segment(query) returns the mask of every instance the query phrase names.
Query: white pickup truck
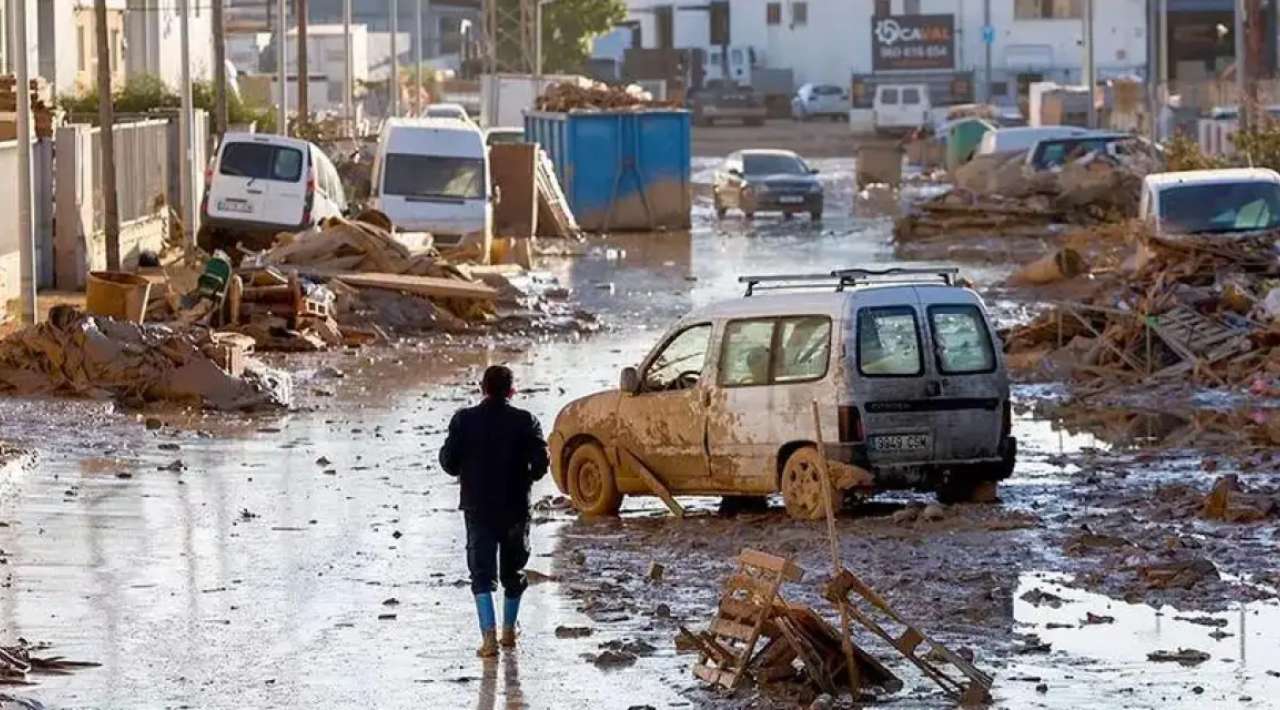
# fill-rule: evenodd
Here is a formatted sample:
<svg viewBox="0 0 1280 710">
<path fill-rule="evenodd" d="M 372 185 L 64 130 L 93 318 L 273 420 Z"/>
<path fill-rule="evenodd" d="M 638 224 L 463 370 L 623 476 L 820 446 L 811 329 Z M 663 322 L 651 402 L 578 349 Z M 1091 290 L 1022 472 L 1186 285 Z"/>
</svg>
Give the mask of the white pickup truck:
<svg viewBox="0 0 1280 710">
<path fill-rule="evenodd" d="M 1139 210 L 1140 217 L 1151 222 L 1158 234 L 1223 234 L 1280 228 L 1280 173 L 1263 167 L 1162 173 L 1148 175 L 1144 180 Z"/>
</svg>

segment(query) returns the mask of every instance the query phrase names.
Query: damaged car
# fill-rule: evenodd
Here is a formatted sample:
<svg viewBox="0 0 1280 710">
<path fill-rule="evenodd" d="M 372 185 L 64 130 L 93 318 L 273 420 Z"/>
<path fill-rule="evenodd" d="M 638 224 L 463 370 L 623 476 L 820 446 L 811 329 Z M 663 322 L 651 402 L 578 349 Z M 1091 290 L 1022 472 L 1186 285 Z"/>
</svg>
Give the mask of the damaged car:
<svg viewBox="0 0 1280 710">
<path fill-rule="evenodd" d="M 584 515 L 616 514 L 625 495 L 694 495 L 760 499 L 780 493 L 790 516 L 809 520 L 824 514 L 820 455 L 825 455 L 836 502 L 894 487 L 936 491 L 943 500 L 994 499 L 995 484 L 1011 475 L 1016 457 L 1007 375 L 1000 344 L 979 295 L 954 283 L 955 271 L 891 269 L 882 271 L 845 270 L 814 276 L 745 277 L 747 297 L 698 309 L 677 321 L 638 366 L 623 369 L 618 388 L 573 401 L 560 412 L 549 440 L 554 481 Z M 818 402 L 825 452 L 819 453 L 812 410 Z"/>
</svg>

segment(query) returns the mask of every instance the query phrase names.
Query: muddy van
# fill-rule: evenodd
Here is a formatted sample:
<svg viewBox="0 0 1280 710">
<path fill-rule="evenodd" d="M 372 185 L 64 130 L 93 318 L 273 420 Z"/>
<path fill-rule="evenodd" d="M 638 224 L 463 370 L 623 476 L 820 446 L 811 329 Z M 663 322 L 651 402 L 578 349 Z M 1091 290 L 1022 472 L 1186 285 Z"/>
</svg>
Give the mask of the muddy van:
<svg viewBox="0 0 1280 710">
<path fill-rule="evenodd" d="M 616 514 L 624 495 L 653 495 L 664 488 L 672 494 L 760 498 L 780 493 L 790 515 L 808 520 L 824 513 L 812 403 L 818 401 L 836 501 L 885 489 L 927 489 L 948 500 L 993 498 L 996 483 L 1012 474 L 1017 442 L 1011 435 L 1009 384 L 998 340 L 979 295 L 954 283 L 955 271 L 892 269 L 882 271 L 846 270 L 815 276 L 743 277 L 747 296 L 691 312 L 671 327 L 639 365 L 622 370 L 619 388 L 572 401 L 560 412 L 549 440 L 554 480 L 579 511 L 593 515 Z"/>
</svg>

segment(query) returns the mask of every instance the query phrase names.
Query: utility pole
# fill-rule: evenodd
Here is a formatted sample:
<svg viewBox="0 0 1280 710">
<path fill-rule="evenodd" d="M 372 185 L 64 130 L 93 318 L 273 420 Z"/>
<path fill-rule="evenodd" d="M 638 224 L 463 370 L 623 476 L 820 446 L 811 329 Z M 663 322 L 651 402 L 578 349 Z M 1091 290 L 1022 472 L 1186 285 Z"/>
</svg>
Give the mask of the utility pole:
<svg viewBox="0 0 1280 710">
<path fill-rule="evenodd" d="M 352 24 L 352 0 L 344 0 L 343 15 L 345 57 L 344 66 L 344 105 L 346 124 L 349 135 L 354 138 L 355 133 L 353 51 L 353 42 L 351 34 Z"/>
<path fill-rule="evenodd" d="M 1235 72 L 1239 121 L 1240 130 L 1247 130 L 1249 123 L 1249 115 L 1251 107 L 1248 101 L 1248 76 L 1249 72 L 1247 52 L 1246 27 L 1246 0 L 1234 0 L 1234 13 L 1233 33 L 1235 57 Z"/>
<path fill-rule="evenodd" d="M 389 116 L 394 117 L 399 115 L 400 84 L 399 78 L 398 43 L 398 0 L 390 0 L 389 14 L 390 34 L 390 55 L 389 102 Z"/>
<path fill-rule="evenodd" d="M 1160 19 L 1159 23 L 1160 31 L 1158 42 L 1158 88 L 1159 94 L 1157 124 L 1162 120 L 1169 99 L 1170 91 L 1169 57 L 1168 44 L 1170 35 L 1168 17 L 1168 0 L 1158 0 Z M 1163 134 L 1163 125 L 1156 132 L 1162 138 L 1166 138 Z"/>
<path fill-rule="evenodd" d="M 100 143 L 100 153 L 107 269 L 113 271 L 120 270 L 119 217 L 114 148 L 114 123 L 111 56 L 112 52 L 107 25 L 108 16 L 106 0 L 95 0 L 95 23 L 97 51 L 97 82 L 99 102 Z"/>
<path fill-rule="evenodd" d="M 1096 102 L 1096 73 L 1094 49 L 1094 0 L 1084 0 L 1084 16 L 1083 20 L 1084 30 L 1084 46 L 1085 50 L 1084 63 L 1084 83 L 1087 89 L 1088 105 L 1088 117 L 1087 122 L 1089 128 L 1096 128 L 1098 121 Z"/>
<path fill-rule="evenodd" d="M 226 66 L 225 23 L 223 12 L 223 0 L 212 0 L 213 48 L 213 65 L 214 110 L 215 132 L 220 138 L 227 132 L 229 119 L 228 110 Z"/>
<path fill-rule="evenodd" d="M 984 0 L 984 29 L 985 75 L 985 87 L 982 95 L 986 97 L 987 102 L 991 104 L 991 88 L 993 79 L 992 72 L 992 54 L 994 38 L 994 31 L 991 21 L 991 0 Z M 987 33 L 992 33 L 989 37 Z"/>
<path fill-rule="evenodd" d="M 179 133 L 181 148 L 181 166 L 180 185 L 183 202 L 184 233 L 187 251 L 191 251 L 196 242 L 196 233 L 198 229 L 198 218 L 195 194 L 193 161 L 194 157 L 194 133 L 193 129 L 194 113 L 192 87 L 190 41 L 190 0 L 179 0 L 181 49 L 180 53 L 181 69 L 181 114 L 179 124 Z"/>
<path fill-rule="evenodd" d="M 26 10 L 27 0 L 12 0 L 12 23 L 11 60 L 16 77 L 17 108 L 18 206 L 20 281 L 23 323 L 34 324 L 37 319 L 36 258 L 32 166 L 32 122 Z"/>
<path fill-rule="evenodd" d="M 289 135 L 288 119 L 286 52 L 287 33 L 286 20 L 286 0 L 277 0 L 276 48 L 277 52 L 277 68 L 279 93 L 278 100 L 278 122 L 277 133 L 285 136 Z"/>
<path fill-rule="evenodd" d="M 309 118 L 310 113 L 309 94 L 309 62 L 307 40 L 309 25 L 308 0 L 296 0 L 295 12 L 297 17 L 298 46 L 297 51 L 298 77 L 298 107 L 299 122 L 304 124 Z"/>
<path fill-rule="evenodd" d="M 415 94 L 415 113 L 421 117 L 423 106 L 422 102 L 423 82 L 422 72 L 423 56 L 423 0 L 416 0 L 416 33 L 417 37 L 414 68 L 416 93 Z"/>
</svg>

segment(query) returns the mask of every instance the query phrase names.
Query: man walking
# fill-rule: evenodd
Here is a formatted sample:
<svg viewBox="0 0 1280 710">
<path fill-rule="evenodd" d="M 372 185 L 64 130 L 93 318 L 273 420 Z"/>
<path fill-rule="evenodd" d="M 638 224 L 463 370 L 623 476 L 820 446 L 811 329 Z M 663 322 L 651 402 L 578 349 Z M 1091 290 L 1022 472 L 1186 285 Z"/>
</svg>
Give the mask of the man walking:
<svg viewBox="0 0 1280 710">
<path fill-rule="evenodd" d="M 476 406 L 459 410 L 453 417 L 439 460 L 446 473 L 461 479 L 460 509 L 464 511 L 467 535 L 467 559 L 483 642 L 476 654 L 484 659 L 498 655 L 493 593 L 500 578 L 504 592 L 502 647 L 515 648 L 516 624 L 521 597 L 528 584 L 523 569 L 529 558 L 529 496 L 532 483 L 545 475 L 550 461 L 539 423 L 533 415 L 509 404 L 514 393 L 512 371 L 505 366 L 491 366 L 484 373 L 482 383 L 483 401 Z"/>
</svg>

